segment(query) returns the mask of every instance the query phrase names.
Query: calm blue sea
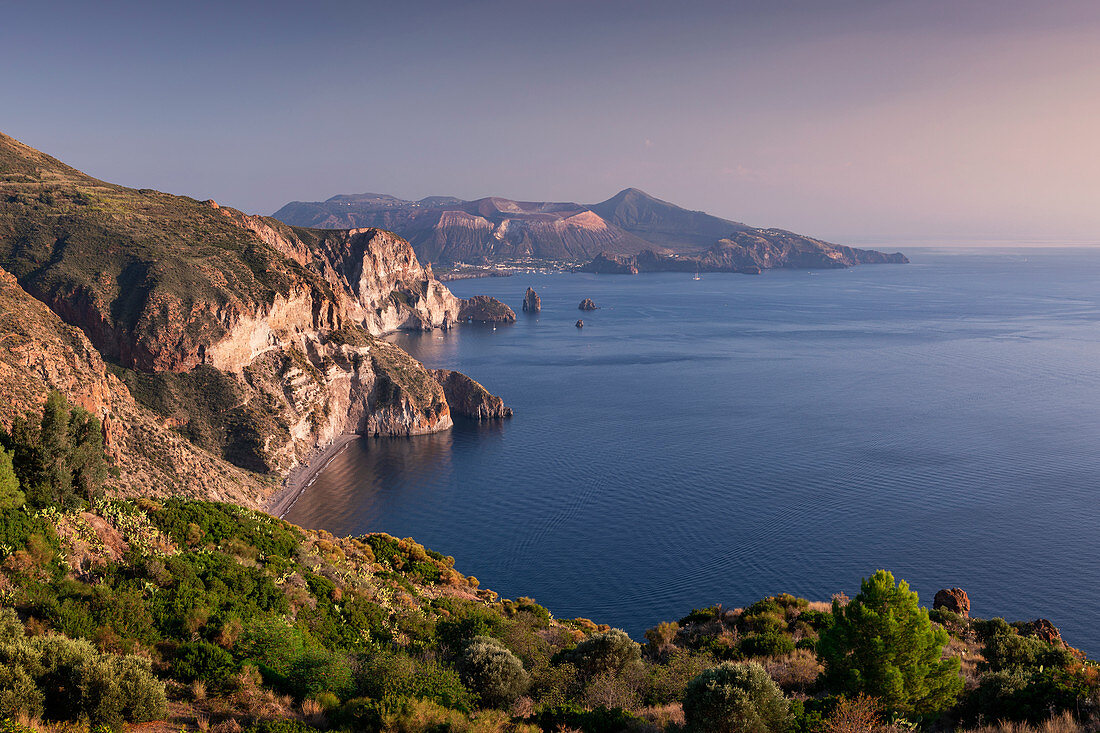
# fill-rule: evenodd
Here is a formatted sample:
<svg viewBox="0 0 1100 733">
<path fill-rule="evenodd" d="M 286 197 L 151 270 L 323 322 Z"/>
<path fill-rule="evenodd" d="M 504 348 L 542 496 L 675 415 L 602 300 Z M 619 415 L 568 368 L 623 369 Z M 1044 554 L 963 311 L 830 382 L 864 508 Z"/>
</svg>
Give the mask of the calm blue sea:
<svg viewBox="0 0 1100 733">
<path fill-rule="evenodd" d="M 506 597 L 533 596 L 559 617 L 583 616 L 625 628 L 638 639 L 646 627 L 716 602 L 737 607 L 782 590 L 817 600 L 857 591 L 861 578 L 882 567 L 909 581 L 927 604 L 940 587 L 960 586 L 970 593 L 974 615 L 1052 619 L 1072 645 L 1100 654 L 1100 249 L 905 249 L 913 264 L 866 266 L 848 270 L 768 272 L 762 276 L 658 274 L 637 276 L 549 275 L 452 282 L 456 295 L 490 294 L 512 305 L 520 317 L 512 327 L 463 326 L 447 334 L 399 335 L 394 340 L 431 367 L 456 368 L 475 377 L 515 409 L 514 419 L 488 426 L 464 422 L 446 434 L 406 439 L 364 439 L 346 449 L 291 510 L 290 521 L 340 534 L 382 531 L 415 539 L 457 559 L 457 567 Z M 543 312 L 534 317 L 519 311 L 528 284 L 542 295 Z M 589 296 L 601 309 L 581 314 L 576 305 Z"/>
</svg>

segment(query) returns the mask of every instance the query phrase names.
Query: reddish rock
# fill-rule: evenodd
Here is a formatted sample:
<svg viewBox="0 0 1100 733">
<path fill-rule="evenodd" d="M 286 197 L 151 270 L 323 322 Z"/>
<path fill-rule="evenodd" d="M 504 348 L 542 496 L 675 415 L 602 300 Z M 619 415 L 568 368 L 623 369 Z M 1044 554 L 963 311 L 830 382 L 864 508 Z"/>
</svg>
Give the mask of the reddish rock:
<svg viewBox="0 0 1100 733">
<path fill-rule="evenodd" d="M 962 588 L 942 589 L 935 594 L 933 605 L 933 609 L 944 609 L 952 612 L 964 617 L 968 617 L 970 609 L 970 602 L 967 594 Z"/>
<path fill-rule="evenodd" d="M 1068 646 L 1062 638 L 1058 629 L 1049 620 L 1040 618 L 1030 622 L 1023 631 L 1025 635 L 1036 636 L 1053 645 L 1063 647 Z"/>
<path fill-rule="evenodd" d="M 575 327 L 579 329 L 584 327 L 584 321 L 579 319 L 575 324 Z"/>
</svg>

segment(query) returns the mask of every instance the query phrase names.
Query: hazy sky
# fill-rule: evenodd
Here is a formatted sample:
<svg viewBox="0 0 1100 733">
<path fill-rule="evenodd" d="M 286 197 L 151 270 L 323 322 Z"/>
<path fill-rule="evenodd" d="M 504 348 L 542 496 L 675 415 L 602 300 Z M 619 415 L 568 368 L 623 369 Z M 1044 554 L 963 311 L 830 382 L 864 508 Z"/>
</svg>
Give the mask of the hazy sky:
<svg viewBox="0 0 1100 733">
<path fill-rule="evenodd" d="M 439 194 L 596 202 L 632 185 L 666 200 L 760 226 L 779 226 L 843 242 L 962 238 L 1100 241 L 1100 3 L 1093 0 L 836 0 L 532 2 L 108 2 L 0 2 L 0 129 L 104 180 L 218 200 L 251 212 L 270 213 L 289 200 L 318 200 L 339 193 L 375 191 L 411 198 Z"/>
</svg>

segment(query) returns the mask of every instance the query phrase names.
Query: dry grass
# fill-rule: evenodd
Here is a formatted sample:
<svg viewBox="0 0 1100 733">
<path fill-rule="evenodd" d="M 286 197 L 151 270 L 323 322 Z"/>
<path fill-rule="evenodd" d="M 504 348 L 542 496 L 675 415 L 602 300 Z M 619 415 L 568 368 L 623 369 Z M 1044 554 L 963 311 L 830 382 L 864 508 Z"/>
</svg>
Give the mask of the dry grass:
<svg viewBox="0 0 1100 733">
<path fill-rule="evenodd" d="M 685 718 L 681 703 L 672 703 L 668 705 L 647 707 L 637 711 L 637 714 L 656 729 L 662 731 L 669 730 L 674 727 L 684 726 Z"/>
<path fill-rule="evenodd" d="M 878 702 L 873 698 L 861 694 L 853 699 L 842 699 L 825 722 L 825 733 L 879 733 L 883 728 Z"/>
<path fill-rule="evenodd" d="M 1003 721 L 966 730 L 958 733 L 1083 733 L 1088 729 L 1080 723 L 1068 712 L 1064 712 L 1037 725 L 1019 722 Z"/>
<path fill-rule="evenodd" d="M 979 683 L 980 675 L 978 666 L 984 659 L 981 653 L 982 645 L 976 641 L 972 641 L 951 637 L 948 644 L 944 650 L 944 657 L 956 656 L 960 658 L 961 664 L 961 671 L 967 691 L 976 689 Z"/>
<path fill-rule="evenodd" d="M 776 683 L 786 691 L 795 690 L 805 690 L 812 686 L 823 670 L 814 653 L 807 649 L 798 649 L 786 655 L 766 658 L 763 662 L 764 668 Z"/>
</svg>

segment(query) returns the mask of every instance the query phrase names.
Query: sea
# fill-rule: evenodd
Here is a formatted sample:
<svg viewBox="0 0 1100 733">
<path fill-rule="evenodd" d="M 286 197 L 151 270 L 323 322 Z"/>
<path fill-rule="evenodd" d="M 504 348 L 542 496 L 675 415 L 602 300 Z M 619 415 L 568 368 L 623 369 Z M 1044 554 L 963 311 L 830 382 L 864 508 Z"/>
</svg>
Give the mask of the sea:
<svg viewBox="0 0 1100 733">
<path fill-rule="evenodd" d="M 645 629 L 715 603 L 734 608 L 783 591 L 818 601 L 858 593 L 861 579 L 884 567 L 909 584 L 929 607 L 938 588 L 961 587 L 970 595 L 973 616 L 1052 620 L 1070 644 L 1100 657 L 1100 248 L 902 248 L 912 263 L 820 271 L 782 270 L 759 275 L 662 273 L 637 275 L 529 274 L 449 283 L 459 298 L 481 293 L 499 298 L 518 311 L 514 325 L 462 325 L 448 333 L 396 334 L 391 339 L 430 367 L 456 369 L 473 376 L 515 410 L 513 419 L 480 423 L 458 419 L 452 431 L 421 437 L 359 439 L 338 455 L 288 513 L 289 521 L 343 535 L 378 531 L 413 539 L 456 559 L 456 568 L 507 598 L 533 597 L 559 618 L 585 617 L 623 629 L 639 640 Z M 540 314 L 520 311 L 528 285 L 542 297 Z M 598 311 L 578 311 L 583 298 L 595 300 Z"/>
</svg>

